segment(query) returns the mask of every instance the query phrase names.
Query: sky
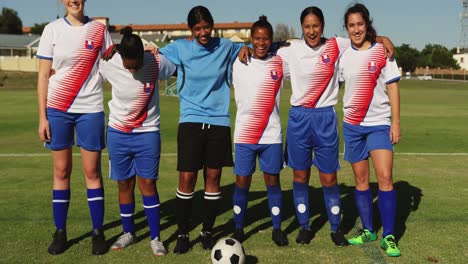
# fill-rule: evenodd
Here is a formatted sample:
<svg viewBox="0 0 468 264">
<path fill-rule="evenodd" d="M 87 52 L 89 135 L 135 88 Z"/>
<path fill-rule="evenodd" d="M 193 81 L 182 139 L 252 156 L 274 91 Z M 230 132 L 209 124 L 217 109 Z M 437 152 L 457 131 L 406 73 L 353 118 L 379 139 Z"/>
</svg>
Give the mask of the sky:
<svg viewBox="0 0 468 264">
<path fill-rule="evenodd" d="M 85 8 L 85 14 L 91 17 L 109 17 L 111 24 L 169 24 L 186 22 L 187 14 L 192 7 L 198 5 L 206 6 L 211 12 L 215 22 L 255 22 L 260 15 L 266 15 L 274 28 L 277 23 L 286 24 L 295 30 L 297 37 L 301 36 L 301 31 L 299 18 L 303 9 L 314 5 L 322 9 L 325 17 L 325 37 L 340 36 L 348 35 L 343 28 L 343 15 L 347 8 L 357 2 L 365 4 L 369 10 L 378 35 L 387 36 L 398 46 L 404 43 L 420 50 L 427 44 L 440 44 L 450 49 L 458 46 L 460 42 L 461 25 L 460 18 L 463 11 L 463 0 L 323 0 L 319 1 L 293 0 L 237 0 L 233 1 L 221 0 L 205 0 L 201 1 L 179 0 L 87 0 Z M 52 21 L 59 15 L 64 16 L 64 8 L 60 0 L 0 0 L 0 6 L 14 9 L 23 22 L 23 26 L 32 26 L 36 23 L 42 23 Z"/>
</svg>

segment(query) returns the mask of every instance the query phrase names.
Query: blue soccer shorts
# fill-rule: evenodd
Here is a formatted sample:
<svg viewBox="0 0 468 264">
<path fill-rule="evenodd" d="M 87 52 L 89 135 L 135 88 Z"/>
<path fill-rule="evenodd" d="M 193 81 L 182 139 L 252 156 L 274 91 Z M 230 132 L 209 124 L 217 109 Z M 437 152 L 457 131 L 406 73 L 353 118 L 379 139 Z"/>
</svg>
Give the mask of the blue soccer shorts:
<svg viewBox="0 0 468 264">
<path fill-rule="evenodd" d="M 160 158 L 161 144 L 160 135 L 159 131 L 135 133 L 127 133 L 108 127 L 107 134 L 107 140 L 109 155 L 110 179 L 119 181 L 128 179 L 136 175 L 143 178 L 156 180 L 158 178 L 158 174 Z"/>
<path fill-rule="evenodd" d="M 277 144 L 235 144 L 235 151 L 234 174 L 241 176 L 250 176 L 254 173 L 256 166 L 256 161 L 257 155 L 259 160 L 260 170 L 266 173 L 274 175 L 279 174 L 282 168 L 284 167 L 283 163 L 283 146 L 282 142 Z"/>
<path fill-rule="evenodd" d="M 394 149 L 390 139 L 390 126 L 386 125 L 372 126 L 364 126 L 354 125 L 343 122 L 343 131 L 345 146 L 344 159 L 352 164 L 364 160 L 368 158 L 370 151 L 382 149 L 394 151 Z"/>
<path fill-rule="evenodd" d="M 337 127 L 337 116 L 333 107 L 316 108 L 296 107 L 292 107 L 289 112 L 289 116 L 287 130 L 286 157 L 288 166 L 295 170 L 308 170 L 313 164 L 320 172 L 329 174 L 337 172 L 340 168 L 339 159 L 339 143 Z"/>
<path fill-rule="evenodd" d="M 105 116 L 104 112 L 90 113 L 78 114 L 80 113 L 69 113 L 50 108 L 47 108 L 46 112 L 51 134 L 51 141 L 45 144 L 46 147 L 52 150 L 60 150 L 72 147 L 75 143 L 74 140 L 75 136 L 74 133 L 76 128 L 76 136 L 77 146 L 89 151 L 100 151 L 105 148 L 105 137 L 104 133 L 105 127 Z"/>
</svg>

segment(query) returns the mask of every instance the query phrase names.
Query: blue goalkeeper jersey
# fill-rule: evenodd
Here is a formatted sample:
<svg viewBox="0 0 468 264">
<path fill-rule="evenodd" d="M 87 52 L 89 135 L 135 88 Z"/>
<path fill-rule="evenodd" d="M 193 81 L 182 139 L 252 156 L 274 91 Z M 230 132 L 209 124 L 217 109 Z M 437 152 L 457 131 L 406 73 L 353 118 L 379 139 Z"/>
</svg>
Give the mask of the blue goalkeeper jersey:
<svg viewBox="0 0 468 264">
<path fill-rule="evenodd" d="M 195 40 L 180 39 L 158 50 L 170 61 L 177 66 L 178 73 L 177 82 L 177 87 L 180 104 L 180 116 L 179 123 L 195 122 L 223 126 L 230 126 L 230 116 L 229 111 L 231 70 L 232 64 L 237 58 L 238 53 L 244 44 L 239 44 L 223 38 L 211 38 L 210 42 L 206 47 L 201 45 Z"/>
</svg>

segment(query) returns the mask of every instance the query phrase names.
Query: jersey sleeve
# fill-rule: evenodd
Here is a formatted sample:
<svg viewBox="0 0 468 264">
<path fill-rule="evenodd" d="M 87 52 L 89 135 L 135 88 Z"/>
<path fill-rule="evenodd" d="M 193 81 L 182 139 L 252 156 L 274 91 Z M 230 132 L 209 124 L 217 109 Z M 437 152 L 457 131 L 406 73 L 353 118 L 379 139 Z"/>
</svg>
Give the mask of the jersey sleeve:
<svg viewBox="0 0 468 264">
<path fill-rule="evenodd" d="M 393 59 L 387 58 L 386 66 L 383 70 L 382 72 L 384 80 L 386 84 L 391 84 L 389 83 L 395 82 L 400 80 L 401 76 L 398 66 L 395 59 Z"/>
<path fill-rule="evenodd" d="M 176 42 L 171 43 L 160 49 L 159 50 L 160 53 L 164 55 L 166 59 L 167 59 L 171 62 L 176 66 L 180 66 L 180 59 L 178 49 L 179 44 L 178 46 L 179 41 L 174 41 Z"/>
<path fill-rule="evenodd" d="M 102 77 L 104 81 L 108 81 L 108 77 L 109 67 L 110 62 L 106 61 L 101 58 L 99 62 L 99 66 L 98 68 L 100 76 Z"/>
<path fill-rule="evenodd" d="M 339 37 L 335 37 L 340 53 L 340 55 L 342 55 L 344 51 L 351 47 L 351 42 L 349 38 Z"/>
<path fill-rule="evenodd" d="M 111 36 L 108 30 L 104 30 L 104 34 L 103 39 L 104 37 L 103 44 L 103 45 L 101 49 L 101 54 L 105 54 L 103 53 L 112 45 L 113 45 L 112 41 Z"/>
<path fill-rule="evenodd" d="M 160 54 L 159 71 L 159 80 L 166 80 L 170 78 L 172 76 L 176 69 L 176 66 L 164 56 L 165 55 Z"/>
<path fill-rule="evenodd" d="M 246 45 L 243 43 L 238 43 L 232 42 L 233 47 L 232 48 L 231 57 L 231 61 L 232 63 L 236 61 L 240 50 L 242 50 L 240 49 Z"/>
<path fill-rule="evenodd" d="M 288 47 L 284 47 L 277 50 L 277 56 L 280 56 L 282 60 L 283 70 L 283 78 L 290 80 L 290 70 L 288 62 Z"/>
<path fill-rule="evenodd" d="M 50 24 L 45 27 L 41 36 L 38 48 L 36 55 L 36 57 L 40 59 L 53 60 L 53 33 Z"/>
</svg>

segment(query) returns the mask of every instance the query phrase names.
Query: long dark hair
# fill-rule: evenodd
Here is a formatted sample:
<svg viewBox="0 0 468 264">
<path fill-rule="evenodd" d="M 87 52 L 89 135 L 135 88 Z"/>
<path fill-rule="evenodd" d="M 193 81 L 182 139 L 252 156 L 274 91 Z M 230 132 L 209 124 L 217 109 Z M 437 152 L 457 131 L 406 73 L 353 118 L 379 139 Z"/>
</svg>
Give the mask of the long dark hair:
<svg viewBox="0 0 468 264">
<path fill-rule="evenodd" d="M 273 39 L 273 30 L 272 26 L 268 21 L 266 16 L 264 15 L 263 15 L 259 17 L 259 20 L 254 23 L 251 28 L 251 35 L 253 35 L 254 31 L 258 28 L 264 28 L 268 30 L 270 34 L 270 39 Z"/>
<path fill-rule="evenodd" d="M 143 58 L 144 54 L 144 49 L 143 44 L 141 38 L 137 35 L 132 33 L 133 31 L 131 27 L 128 26 L 124 28 L 119 32 L 123 35 L 120 44 L 117 44 L 116 47 L 118 51 L 123 58 L 135 59 L 139 59 Z"/>
<path fill-rule="evenodd" d="M 189 12 L 187 18 L 187 22 L 190 29 L 195 25 L 199 23 L 203 20 L 205 21 L 212 26 L 214 26 L 214 21 L 212 16 L 210 12 L 207 7 L 201 6 L 194 6 Z"/>
<path fill-rule="evenodd" d="M 366 24 L 367 31 L 366 36 L 366 40 L 372 42 L 370 43 L 375 43 L 376 41 L 377 33 L 372 24 L 373 20 L 370 17 L 368 9 L 362 4 L 358 3 L 353 6 L 349 8 L 346 12 L 344 16 L 344 28 L 347 29 L 348 17 L 352 14 L 353 14 L 357 13 L 361 15 L 364 20 Z"/>
</svg>

